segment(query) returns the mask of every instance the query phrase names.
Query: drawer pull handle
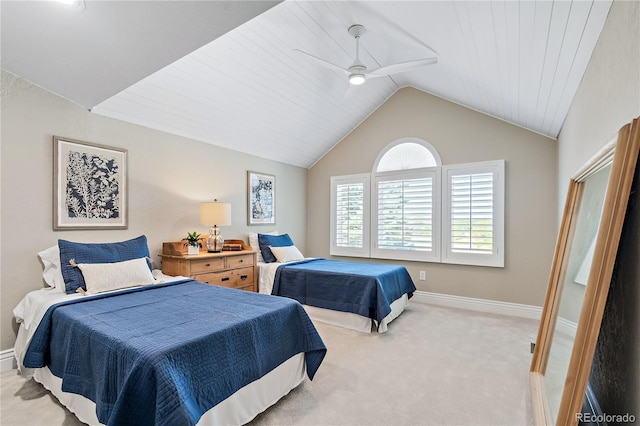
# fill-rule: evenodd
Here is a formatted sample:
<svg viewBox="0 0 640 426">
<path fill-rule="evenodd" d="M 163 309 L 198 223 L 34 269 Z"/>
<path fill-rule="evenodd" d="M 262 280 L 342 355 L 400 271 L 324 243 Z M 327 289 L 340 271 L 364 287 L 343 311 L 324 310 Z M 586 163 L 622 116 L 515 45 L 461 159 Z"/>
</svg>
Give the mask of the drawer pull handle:
<svg viewBox="0 0 640 426">
<path fill-rule="evenodd" d="M 241 275 L 240 278 L 242 280 L 246 280 L 248 276 L 246 275 Z"/>
<path fill-rule="evenodd" d="M 212 266 L 210 265 L 212 264 L 208 263 L 204 265 L 207 267 Z"/>
<path fill-rule="evenodd" d="M 228 277 L 225 277 L 221 278 L 221 280 L 222 282 L 229 281 L 230 278 Z"/>
</svg>

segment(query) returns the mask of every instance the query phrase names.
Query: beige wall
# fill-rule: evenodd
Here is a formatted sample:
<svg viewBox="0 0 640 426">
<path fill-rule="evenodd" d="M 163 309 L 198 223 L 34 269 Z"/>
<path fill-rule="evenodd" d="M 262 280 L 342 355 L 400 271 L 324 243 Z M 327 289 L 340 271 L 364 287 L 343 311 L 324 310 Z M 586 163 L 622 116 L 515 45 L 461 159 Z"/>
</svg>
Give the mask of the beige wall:
<svg viewBox="0 0 640 426">
<path fill-rule="evenodd" d="M 558 139 L 559 217 L 562 211 L 570 177 L 611 139 L 616 136 L 619 129 L 634 118 L 640 115 L 640 1 L 614 1 L 589 63 L 588 67 L 574 98 Z"/>
<path fill-rule="evenodd" d="M 163 241 L 177 241 L 192 229 L 206 234 L 208 228 L 199 224 L 199 202 L 215 198 L 232 203 L 232 225 L 222 229 L 224 238 L 246 238 L 249 232 L 282 229 L 277 226 L 286 223 L 286 229 L 303 251 L 306 245 L 306 169 L 290 166 L 99 116 L 10 74 L 2 71 L 1 148 L 1 279 L 0 286 L 1 351 L 13 347 L 15 335 L 12 310 L 28 291 L 44 287 L 37 252 L 56 244 L 58 238 L 76 241 L 101 242 L 119 241 L 145 234 L 153 257 L 159 252 Z M 129 226 L 128 230 L 76 231 L 52 232 L 52 194 L 53 134 L 61 136 L 128 149 L 129 159 Z M 277 193 L 277 223 L 275 227 L 247 227 L 246 222 L 246 170 L 254 170 L 276 175 Z M 216 176 L 207 176 L 208 165 L 215 165 Z"/>
<path fill-rule="evenodd" d="M 579 87 L 559 137 L 559 197 L 563 206 L 570 176 L 600 149 L 608 140 L 616 135 L 620 127 L 640 116 L 640 1 L 614 1 L 582 81 Z M 592 374 L 591 381 L 604 412 L 614 409 L 625 409 L 621 412 L 637 413 L 640 397 L 640 355 L 636 345 L 627 342 L 640 342 L 640 316 L 636 314 L 640 303 L 637 277 L 640 277 L 640 264 L 634 254 L 638 252 L 638 221 L 636 216 L 627 218 L 623 230 L 631 231 L 622 237 L 621 248 L 618 258 L 627 260 L 615 268 L 611 291 L 615 295 L 607 300 L 607 311 L 604 316 L 606 336 L 599 338 L 597 361 L 604 360 Z M 608 391 L 615 391 L 626 396 L 615 400 Z M 605 364 L 613 358 L 612 353 L 620 354 L 613 364 Z M 635 226 L 635 239 L 633 230 L 629 228 Z M 616 342 L 622 336 L 624 341 Z"/>
<path fill-rule="evenodd" d="M 370 172 L 377 155 L 387 144 L 404 137 L 418 137 L 432 144 L 439 152 L 444 164 L 451 164 L 502 159 L 506 159 L 506 212 L 505 239 L 506 251 L 504 268 L 479 267 L 417 262 L 392 262 L 404 264 L 412 275 L 418 290 L 524 304 L 542 305 L 553 254 L 557 229 L 556 160 L 556 141 L 547 138 L 412 88 L 404 88 L 394 95 L 322 159 L 308 171 L 308 213 L 307 255 L 329 257 L 329 204 L 331 176 Z M 426 281 L 418 281 L 419 270 L 426 270 Z"/>
</svg>

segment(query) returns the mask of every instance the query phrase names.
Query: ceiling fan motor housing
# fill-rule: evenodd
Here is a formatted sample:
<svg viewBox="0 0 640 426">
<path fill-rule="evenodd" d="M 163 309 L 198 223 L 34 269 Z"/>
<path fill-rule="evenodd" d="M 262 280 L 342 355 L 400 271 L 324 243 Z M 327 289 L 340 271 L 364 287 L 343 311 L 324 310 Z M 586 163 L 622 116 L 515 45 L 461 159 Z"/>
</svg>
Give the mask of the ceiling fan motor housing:
<svg viewBox="0 0 640 426">
<path fill-rule="evenodd" d="M 356 24 L 348 27 L 348 33 L 356 39 L 356 57 L 352 65 L 348 69 L 349 73 L 349 82 L 353 85 L 359 85 L 364 83 L 366 79 L 365 74 L 368 68 L 359 60 L 359 37 L 366 33 L 366 28 L 362 25 Z"/>
<path fill-rule="evenodd" d="M 348 28 L 348 33 L 354 37 L 360 37 L 360 36 L 365 34 L 366 32 L 366 28 L 362 25 L 358 24 L 354 24 Z"/>
</svg>

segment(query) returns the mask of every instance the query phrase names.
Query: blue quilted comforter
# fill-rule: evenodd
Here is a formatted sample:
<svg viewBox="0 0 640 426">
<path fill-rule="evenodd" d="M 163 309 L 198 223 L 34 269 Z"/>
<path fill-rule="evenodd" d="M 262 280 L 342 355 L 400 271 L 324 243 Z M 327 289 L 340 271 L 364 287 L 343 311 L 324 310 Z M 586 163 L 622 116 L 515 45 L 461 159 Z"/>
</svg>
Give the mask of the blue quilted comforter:
<svg viewBox="0 0 640 426">
<path fill-rule="evenodd" d="M 272 294 L 292 298 L 306 305 L 353 313 L 376 320 L 379 324 L 391 311 L 390 304 L 404 294 L 411 298 L 416 288 L 406 268 L 402 266 L 319 259 L 308 259 L 303 261 L 290 263 L 278 267 L 275 276 Z"/>
<path fill-rule="evenodd" d="M 35 368 L 48 365 L 53 374 L 63 379 L 63 391 L 84 395 L 96 403 L 96 413 L 100 422 L 112 425 L 119 424 L 194 425 L 202 414 L 244 386 L 258 379 L 294 355 L 305 351 L 307 374 L 312 379 L 324 357 L 326 347 L 300 304 L 295 301 L 208 285 L 191 280 L 132 289 L 123 293 L 91 296 L 54 305 L 46 313 L 33 338 L 24 360 L 24 366 Z"/>
</svg>

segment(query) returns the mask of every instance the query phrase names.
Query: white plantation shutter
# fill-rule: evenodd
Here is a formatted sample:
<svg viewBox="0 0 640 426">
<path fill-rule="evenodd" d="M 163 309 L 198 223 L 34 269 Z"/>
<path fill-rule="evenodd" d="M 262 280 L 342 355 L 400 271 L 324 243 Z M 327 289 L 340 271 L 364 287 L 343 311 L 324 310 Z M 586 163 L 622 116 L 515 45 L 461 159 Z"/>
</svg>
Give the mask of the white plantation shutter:
<svg viewBox="0 0 640 426">
<path fill-rule="evenodd" d="M 337 216 L 336 227 L 336 245 L 339 247 L 363 247 L 363 241 L 364 186 L 360 183 L 337 185 L 336 190 L 336 212 Z"/>
<path fill-rule="evenodd" d="M 439 202 L 439 176 L 435 168 L 414 171 L 389 173 L 376 175 L 375 180 L 374 208 L 373 217 L 375 243 L 373 249 L 374 256 L 389 259 L 435 260 L 439 254 L 439 242 L 438 209 L 433 207 Z"/>
<path fill-rule="evenodd" d="M 378 187 L 378 247 L 387 249 L 432 250 L 432 213 L 433 209 L 432 192 L 433 183 L 431 178 L 398 180 L 379 182 Z"/>
<path fill-rule="evenodd" d="M 504 208 L 504 161 L 489 162 L 447 166 L 442 167 L 445 181 L 445 187 L 443 207 L 443 262 L 493 266 L 504 266 L 503 236 Z"/>
<path fill-rule="evenodd" d="M 353 175 L 355 176 L 331 177 L 331 200 L 332 204 L 331 213 L 331 244 L 330 255 L 369 256 L 369 196 L 369 175 Z"/>
<path fill-rule="evenodd" d="M 488 173 L 456 175 L 451 177 L 451 208 L 449 214 L 451 218 L 451 250 L 455 252 L 468 252 L 491 253 L 493 249 L 493 173 Z"/>
</svg>

